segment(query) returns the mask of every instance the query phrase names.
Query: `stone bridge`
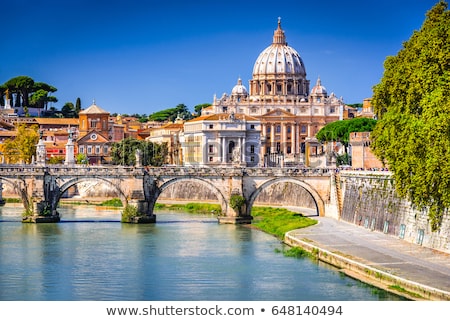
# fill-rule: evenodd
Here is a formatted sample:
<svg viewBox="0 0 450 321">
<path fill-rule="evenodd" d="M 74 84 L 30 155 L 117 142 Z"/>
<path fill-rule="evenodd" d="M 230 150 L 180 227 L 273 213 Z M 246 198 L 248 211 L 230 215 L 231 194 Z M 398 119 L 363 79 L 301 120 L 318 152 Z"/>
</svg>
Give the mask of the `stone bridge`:
<svg viewBox="0 0 450 321">
<path fill-rule="evenodd" d="M 219 223 L 250 223 L 252 219 L 250 214 L 254 201 L 261 192 L 273 184 L 287 182 L 292 183 L 307 191 L 314 201 L 318 215 L 337 217 L 339 209 L 336 190 L 336 178 L 333 169 L 266 168 L 224 167 L 160 167 L 156 168 L 112 166 L 82 166 L 74 165 L 70 166 L 52 165 L 39 166 L 23 165 L 0 165 L 0 201 L 2 200 L 1 193 L 3 185 L 8 184 L 20 195 L 25 209 L 23 222 L 59 222 L 59 215 L 57 209 L 60 198 L 71 187 L 83 181 L 101 181 L 113 188 L 121 199 L 123 204 L 136 206 L 139 214 L 130 221 L 137 223 L 152 223 L 156 221 L 153 209 L 161 193 L 171 185 L 188 180 L 196 182 L 211 190 L 216 196 L 221 206 L 221 212 L 218 217 Z M 233 206 L 233 198 L 242 200 L 243 206 Z"/>
</svg>

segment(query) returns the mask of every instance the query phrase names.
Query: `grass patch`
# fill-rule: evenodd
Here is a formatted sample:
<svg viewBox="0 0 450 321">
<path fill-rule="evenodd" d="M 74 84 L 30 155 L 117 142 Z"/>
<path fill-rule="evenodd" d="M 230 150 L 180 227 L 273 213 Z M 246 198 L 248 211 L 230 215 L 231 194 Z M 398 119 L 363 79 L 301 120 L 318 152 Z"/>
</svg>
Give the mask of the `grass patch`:
<svg viewBox="0 0 450 321">
<path fill-rule="evenodd" d="M 122 202 L 119 198 L 115 198 L 101 202 L 101 201 L 85 199 L 85 200 L 74 199 L 70 198 L 62 198 L 59 203 L 61 204 L 74 205 L 81 205 L 85 206 L 87 205 L 94 206 L 115 207 L 124 207 L 124 206 Z"/>
<path fill-rule="evenodd" d="M 3 198 L 3 200 L 7 203 L 21 203 L 22 201 L 21 199 L 17 198 Z"/>
<path fill-rule="evenodd" d="M 285 250 L 283 250 L 283 255 L 287 257 L 302 258 L 306 257 L 311 258 L 315 257 L 314 256 L 314 255 L 303 249 L 299 247 L 290 247 L 289 249 Z"/>
<path fill-rule="evenodd" d="M 253 207 L 251 214 L 254 217 L 252 225 L 265 232 L 273 235 L 280 239 L 283 239 L 286 232 L 297 229 L 307 227 L 318 223 L 316 220 L 306 217 L 301 214 L 293 212 L 283 208 L 261 207 Z"/>
<path fill-rule="evenodd" d="M 99 204 L 99 206 L 117 207 L 123 207 L 123 205 L 122 201 L 118 198 L 113 198 L 113 199 L 105 201 Z"/>
<path fill-rule="evenodd" d="M 422 296 L 416 293 L 409 291 L 398 285 L 391 285 L 390 284 L 389 289 L 394 290 L 401 293 L 406 294 L 411 297 L 418 298 L 422 298 Z"/>
<path fill-rule="evenodd" d="M 166 204 L 156 203 L 154 209 L 156 211 L 166 210 L 173 211 L 180 211 L 195 214 L 219 214 L 221 211 L 221 206 L 217 204 L 201 203 L 174 204 Z"/>
</svg>

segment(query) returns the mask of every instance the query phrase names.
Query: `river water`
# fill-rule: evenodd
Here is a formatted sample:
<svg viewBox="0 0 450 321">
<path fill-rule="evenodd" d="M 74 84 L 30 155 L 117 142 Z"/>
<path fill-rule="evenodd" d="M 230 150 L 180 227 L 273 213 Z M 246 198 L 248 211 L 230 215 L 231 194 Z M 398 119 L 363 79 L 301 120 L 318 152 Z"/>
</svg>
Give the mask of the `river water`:
<svg viewBox="0 0 450 321">
<path fill-rule="evenodd" d="M 120 210 L 99 209 L 92 206 L 60 207 L 62 222 L 55 224 L 21 224 L 22 206 L 8 204 L 0 208 L 0 300 L 27 301 L 59 300 L 70 301 L 128 300 L 175 301 L 341 301 L 400 300 L 403 299 L 348 277 L 331 266 L 306 258 L 301 259 L 286 257 L 280 252 L 285 246 L 277 239 L 260 231 L 237 225 L 219 224 L 214 216 L 182 213 L 157 213 L 157 223 L 148 225 L 120 224 Z"/>
</svg>

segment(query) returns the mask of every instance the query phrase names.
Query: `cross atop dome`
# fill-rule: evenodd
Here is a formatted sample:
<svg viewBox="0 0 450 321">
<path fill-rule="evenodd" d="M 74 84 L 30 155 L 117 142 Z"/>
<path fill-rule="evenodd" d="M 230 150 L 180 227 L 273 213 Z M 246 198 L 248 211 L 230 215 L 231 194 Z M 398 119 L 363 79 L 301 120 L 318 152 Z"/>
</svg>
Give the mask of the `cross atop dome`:
<svg viewBox="0 0 450 321">
<path fill-rule="evenodd" d="M 273 38 L 273 44 L 276 44 L 287 45 L 286 38 L 284 32 L 281 27 L 281 17 L 278 17 L 278 25 L 277 30 L 275 30 Z"/>
</svg>

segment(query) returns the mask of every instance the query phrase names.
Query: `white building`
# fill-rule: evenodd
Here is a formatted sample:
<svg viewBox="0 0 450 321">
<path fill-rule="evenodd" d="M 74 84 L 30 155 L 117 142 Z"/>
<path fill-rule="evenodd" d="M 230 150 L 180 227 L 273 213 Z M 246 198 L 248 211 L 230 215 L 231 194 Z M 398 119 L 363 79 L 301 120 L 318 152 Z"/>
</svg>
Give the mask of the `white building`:
<svg viewBox="0 0 450 321">
<path fill-rule="evenodd" d="M 261 163 L 260 157 L 261 135 L 261 127 L 259 119 L 242 114 L 232 113 L 221 113 L 210 115 L 204 115 L 188 121 L 184 125 L 184 133 L 182 146 L 184 162 L 185 165 L 220 165 L 257 166 Z"/>
</svg>

